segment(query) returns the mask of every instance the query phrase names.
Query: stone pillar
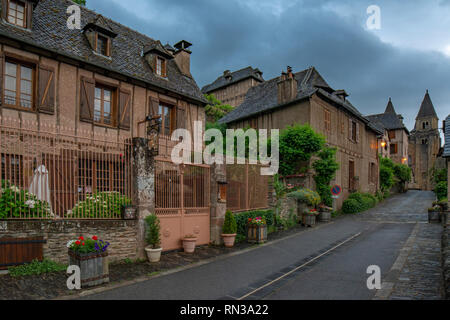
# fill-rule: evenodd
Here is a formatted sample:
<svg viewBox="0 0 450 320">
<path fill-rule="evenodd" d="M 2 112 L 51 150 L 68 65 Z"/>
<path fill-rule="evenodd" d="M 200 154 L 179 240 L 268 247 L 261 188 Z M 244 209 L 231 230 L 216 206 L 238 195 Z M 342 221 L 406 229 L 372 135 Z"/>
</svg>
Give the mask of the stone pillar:
<svg viewBox="0 0 450 320">
<path fill-rule="evenodd" d="M 223 241 L 221 237 L 222 232 L 222 228 L 224 221 L 226 210 L 226 200 L 219 199 L 219 183 L 226 183 L 226 165 L 224 164 L 221 165 L 215 164 L 211 166 L 210 183 L 211 188 L 210 197 L 211 206 L 210 227 L 210 242 L 216 245 L 220 245 Z"/>
<path fill-rule="evenodd" d="M 138 258 L 145 258 L 146 256 L 144 249 L 146 245 L 145 238 L 145 223 L 144 219 L 150 214 L 155 212 L 154 174 L 155 169 L 154 154 L 153 150 L 149 148 L 149 140 L 145 138 L 133 138 L 133 202 L 137 209 L 137 217 L 138 221 L 137 226 L 137 252 L 136 254 Z"/>
</svg>

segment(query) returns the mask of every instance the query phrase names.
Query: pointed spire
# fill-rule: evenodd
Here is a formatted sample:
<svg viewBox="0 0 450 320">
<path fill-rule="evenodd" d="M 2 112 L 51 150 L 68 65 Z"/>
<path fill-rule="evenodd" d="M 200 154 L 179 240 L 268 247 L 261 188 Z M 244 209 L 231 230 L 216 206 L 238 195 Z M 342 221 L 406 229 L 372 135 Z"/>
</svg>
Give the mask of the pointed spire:
<svg viewBox="0 0 450 320">
<path fill-rule="evenodd" d="M 417 116 L 416 119 L 428 117 L 433 117 L 438 118 L 429 94 L 428 89 L 427 89 L 419 111 Z"/>
<path fill-rule="evenodd" d="M 389 101 L 385 110 L 385 114 L 390 113 L 396 114 L 391 98 L 390 96 Z"/>
</svg>

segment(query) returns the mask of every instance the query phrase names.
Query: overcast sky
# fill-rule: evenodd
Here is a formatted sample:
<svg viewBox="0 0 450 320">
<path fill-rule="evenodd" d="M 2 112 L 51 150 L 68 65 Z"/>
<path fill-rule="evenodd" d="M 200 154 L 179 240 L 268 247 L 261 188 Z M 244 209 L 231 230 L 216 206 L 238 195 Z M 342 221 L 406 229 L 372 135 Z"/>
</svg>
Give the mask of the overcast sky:
<svg viewBox="0 0 450 320">
<path fill-rule="evenodd" d="M 450 0 L 240 0 L 87 0 L 87 7 L 162 42 L 173 44 L 182 39 L 192 42 L 191 71 L 200 87 L 213 81 L 227 69 L 236 70 L 250 65 L 263 71 L 265 79 L 276 77 L 289 64 L 296 72 L 314 65 L 333 89 L 346 89 L 352 103 L 364 114 L 383 113 L 390 96 L 397 112 L 402 114 L 410 131 L 427 88 L 441 121 L 450 113 Z M 381 8 L 381 30 L 369 30 L 365 24 L 369 16 L 366 11 L 371 4 Z"/>
</svg>

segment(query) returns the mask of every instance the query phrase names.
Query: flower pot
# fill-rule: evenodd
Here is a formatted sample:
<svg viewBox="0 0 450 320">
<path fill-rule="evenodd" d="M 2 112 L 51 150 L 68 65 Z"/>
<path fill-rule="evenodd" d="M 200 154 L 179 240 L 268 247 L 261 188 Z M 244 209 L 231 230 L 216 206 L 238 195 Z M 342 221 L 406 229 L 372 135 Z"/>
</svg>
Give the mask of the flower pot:
<svg viewBox="0 0 450 320">
<path fill-rule="evenodd" d="M 236 232 L 235 234 L 221 234 L 222 237 L 224 242 L 225 247 L 233 247 L 234 245 L 235 240 L 236 236 Z"/>
<path fill-rule="evenodd" d="M 440 220 L 440 212 L 438 211 L 429 211 L 428 214 L 428 221 L 429 223 L 434 222 L 439 222 Z"/>
<path fill-rule="evenodd" d="M 250 243 L 263 243 L 267 241 L 267 225 L 257 225 L 251 224 L 247 226 L 247 241 Z"/>
<path fill-rule="evenodd" d="M 315 225 L 316 221 L 316 216 L 314 215 L 310 215 L 304 214 L 302 218 L 302 222 L 304 226 L 308 226 L 311 227 Z"/>
<path fill-rule="evenodd" d="M 108 252 L 96 253 L 77 253 L 69 249 L 68 251 L 69 259 L 69 265 L 76 265 L 80 267 L 81 287 L 87 287 L 94 286 L 105 283 L 109 282 L 109 275 L 108 256 Z"/>
<path fill-rule="evenodd" d="M 149 261 L 152 262 L 159 262 L 160 260 L 162 249 L 162 248 L 153 249 L 150 247 L 145 247 L 145 250 Z"/>
<path fill-rule="evenodd" d="M 122 218 L 125 220 L 135 220 L 136 218 L 136 208 L 130 205 L 123 205 L 122 208 Z"/>
<path fill-rule="evenodd" d="M 195 250 L 196 242 L 197 238 L 185 238 L 181 241 L 183 241 L 183 246 L 184 252 L 189 253 L 193 253 Z"/>
<path fill-rule="evenodd" d="M 331 219 L 331 212 L 327 211 L 324 211 L 320 213 L 318 218 L 319 218 L 320 223 L 321 222 L 329 222 Z"/>
</svg>

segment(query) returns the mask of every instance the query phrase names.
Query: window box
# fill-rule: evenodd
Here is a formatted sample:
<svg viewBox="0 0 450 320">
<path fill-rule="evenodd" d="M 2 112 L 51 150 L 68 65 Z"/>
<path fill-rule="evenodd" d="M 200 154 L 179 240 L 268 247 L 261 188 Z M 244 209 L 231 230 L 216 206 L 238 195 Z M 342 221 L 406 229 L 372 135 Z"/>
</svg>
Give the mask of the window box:
<svg viewBox="0 0 450 320">
<path fill-rule="evenodd" d="M 95 252 L 93 253 L 76 253 L 70 249 L 68 250 L 69 260 L 69 265 L 76 265 L 80 267 L 81 287 L 89 287 L 98 285 L 109 282 L 109 274 L 108 255 L 107 251 L 100 253 Z"/>
</svg>

